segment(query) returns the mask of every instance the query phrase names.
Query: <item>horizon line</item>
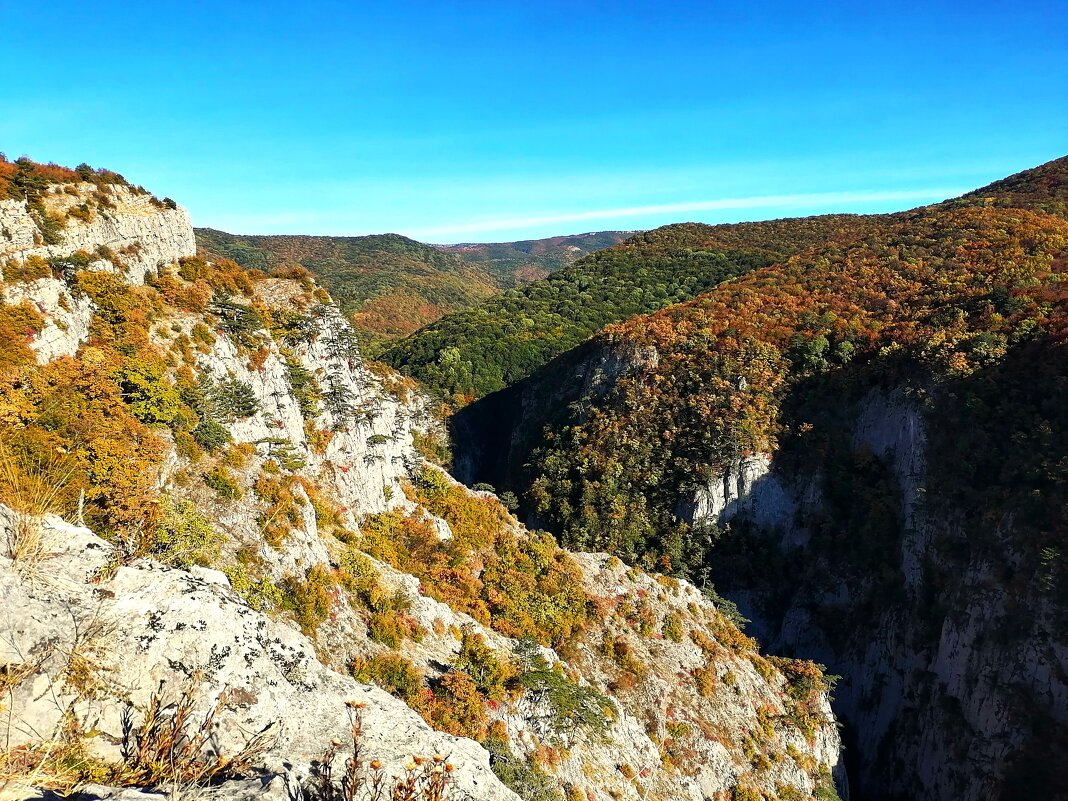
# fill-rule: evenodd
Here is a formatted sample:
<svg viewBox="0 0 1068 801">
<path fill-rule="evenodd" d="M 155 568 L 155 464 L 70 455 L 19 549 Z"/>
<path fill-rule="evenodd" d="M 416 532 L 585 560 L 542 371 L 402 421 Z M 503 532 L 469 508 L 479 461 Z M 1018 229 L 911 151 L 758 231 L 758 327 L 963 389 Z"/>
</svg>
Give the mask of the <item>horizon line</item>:
<svg viewBox="0 0 1068 801">
<path fill-rule="evenodd" d="M 809 205 L 850 204 L 904 200 L 945 199 L 956 197 L 964 193 L 967 189 L 943 187 L 889 191 L 800 193 L 781 195 L 764 195 L 625 207 L 482 221 L 417 229 L 404 234 L 416 239 L 429 238 L 446 234 L 474 233 L 533 227 L 591 220 L 686 212 L 775 207 L 782 208 L 801 207 Z M 433 244 L 465 244 L 437 242 Z"/>
</svg>

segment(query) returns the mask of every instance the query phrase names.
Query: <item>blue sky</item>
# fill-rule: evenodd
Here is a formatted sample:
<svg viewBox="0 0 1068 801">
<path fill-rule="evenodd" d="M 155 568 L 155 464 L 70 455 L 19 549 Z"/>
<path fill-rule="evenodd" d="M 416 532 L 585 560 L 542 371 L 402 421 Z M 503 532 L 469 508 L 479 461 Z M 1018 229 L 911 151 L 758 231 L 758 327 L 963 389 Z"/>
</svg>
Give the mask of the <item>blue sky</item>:
<svg viewBox="0 0 1068 801">
<path fill-rule="evenodd" d="M 244 233 L 404 233 L 430 242 L 497 241 L 589 230 L 647 228 L 680 220 L 733 221 L 823 212 L 897 210 L 941 198 L 1068 153 L 1068 8 L 1062 0 L 1011 3 L 543 2 L 198 2 L 0 2 L 0 151 L 59 163 L 104 165 L 189 208 L 195 224 Z"/>
</svg>

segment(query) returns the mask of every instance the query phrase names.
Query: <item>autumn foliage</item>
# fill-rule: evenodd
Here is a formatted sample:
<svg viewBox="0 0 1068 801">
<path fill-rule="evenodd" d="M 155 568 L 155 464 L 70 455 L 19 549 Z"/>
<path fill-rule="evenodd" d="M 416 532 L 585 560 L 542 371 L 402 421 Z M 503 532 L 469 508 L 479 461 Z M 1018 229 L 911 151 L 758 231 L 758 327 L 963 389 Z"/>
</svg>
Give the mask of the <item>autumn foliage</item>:
<svg viewBox="0 0 1068 801">
<path fill-rule="evenodd" d="M 584 547 L 606 548 L 670 570 L 683 568 L 692 539 L 673 517 L 680 495 L 703 483 L 738 455 L 774 451 L 782 434 L 805 422 L 783 416 L 783 402 L 800 383 L 835 374 L 847 365 L 862 383 L 920 372 L 934 380 L 964 376 L 1000 361 L 1010 349 L 1040 336 L 1061 342 L 1067 330 L 1064 302 L 1068 296 L 1062 277 L 1068 255 L 1068 221 L 1032 211 L 955 203 L 887 217 L 880 226 L 842 235 L 787 260 L 743 276 L 689 302 L 609 328 L 599 338 L 605 349 L 631 353 L 640 348 L 658 355 L 654 363 L 620 377 L 609 394 L 572 423 L 551 433 L 548 445 L 538 453 L 530 497 L 539 513 L 555 522 L 567 542 Z"/>
<path fill-rule="evenodd" d="M 359 546 L 369 554 L 421 579 L 422 591 L 510 637 L 532 636 L 546 644 L 559 644 L 580 630 L 586 621 L 588 599 L 580 587 L 578 568 L 547 533 L 517 531 L 502 506 L 496 500 L 472 496 L 468 491 L 448 481 L 435 469 L 426 467 L 411 490 L 413 500 L 449 523 L 454 537 L 442 540 L 429 520 L 395 511 L 371 516 L 361 525 L 362 539 Z"/>
</svg>

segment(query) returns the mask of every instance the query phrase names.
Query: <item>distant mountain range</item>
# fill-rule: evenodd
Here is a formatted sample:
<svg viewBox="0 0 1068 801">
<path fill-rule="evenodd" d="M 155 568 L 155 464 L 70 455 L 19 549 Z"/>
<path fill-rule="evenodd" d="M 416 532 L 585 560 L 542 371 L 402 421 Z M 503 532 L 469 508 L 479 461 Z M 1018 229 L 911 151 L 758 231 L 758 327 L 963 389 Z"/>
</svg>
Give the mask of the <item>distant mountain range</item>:
<svg viewBox="0 0 1068 801">
<path fill-rule="evenodd" d="M 517 286 L 547 277 L 551 273 L 568 266 L 585 255 L 620 243 L 636 232 L 604 231 L 503 243 L 466 243 L 436 246 L 442 250 L 460 255 L 465 261 L 481 265 L 488 272 L 499 277 L 501 284 L 507 287 Z"/>
<path fill-rule="evenodd" d="M 460 404 L 507 387 L 610 324 L 692 298 L 722 282 L 790 256 L 821 242 L 873 227 L 877 217 L 842 214 L 715 226 L 684 222 L 633 235 L 620 244 L 593 253 L 546 278 L 503 293 L 446 316 L 389 347 L 382 355 L 384 361 L 412 376 L 443 397 Z"/>
<path fill-rule="evenodd" d="M 446 314 L 469 307 L 503 290 L 519 286 L 544 277 L 594 251 L 622 242 L 631 232 L 599 232 L 509 243 L 429 245 L 396 234 L 350 237 L 286 235 L 238 235 L 200 227 L 196 231 L 198 247 L 207 255 L 229 258 L 244 267 L 268 271 L 299 265 L 314 272 L 338 301 L 371 347 L 411 333 Z"/>
</svg>

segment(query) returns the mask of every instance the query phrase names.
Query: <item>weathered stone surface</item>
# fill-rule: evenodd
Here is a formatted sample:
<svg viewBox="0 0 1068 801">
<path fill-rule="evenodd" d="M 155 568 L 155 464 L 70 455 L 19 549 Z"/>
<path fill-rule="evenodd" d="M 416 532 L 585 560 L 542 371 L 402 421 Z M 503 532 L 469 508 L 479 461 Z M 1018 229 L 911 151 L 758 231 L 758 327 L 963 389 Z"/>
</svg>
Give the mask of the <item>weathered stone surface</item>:
<svg viewBox="0 0 1068 801">
<path fill-rule="evenodd" d="M 252 610 L 218 580 L 142 560 L 118 569 L 110 579 L 89 583 L 110 557 L 111 547 L 86 530 L 49 518 L 45 531 L 51 554 L 29 573 L 6 558 L 0 558 L 0 604 L 6 611 L 0 626 L 0 663 L 8 666 L 33 664 L 33 673 L 13 691 L 9 704 L 0 715 L 0 728 L 12 733 L 11 745 L 49 739 L 69 710 L 95 734 L 88 743 L 98 753 L 115 759 L 126 705 L 142 708 L 160 685 L 173 697 L 189 684 L 195 685 L 203 709 L 218 696 L 228 699 L 215 721 L 214 738 L 221 753 L 236 754 L 252 735 L 270 726 L 275 742 L 261 761 L 263 769 L 274 774 L 307 765 L 324 751 L 332 738 L 344 738 L 349 730 L 345 701 L 363 703 L 365 749 L 397 773 L 413 755 L 444 754 L 457 765 L 456 786 L 476 799 L 514 799 L 489 770 L 489 755 L 477 743 L 434 731 L 402 702 L 373 686 L 361 685 L 322 666 L 308 640 L 290 627 Z M 81 653 L 92 667 L 91 677 L 70 671 L 71 654 Z"/>
<path fill-rule="evenodd" d="M 30 213 L 25 200 L 0 200 L 0 264 L 9 259 L 24 260 L 33 254 L 45 259 L 69 255 L 82 250 L 94 256 L 100 246 L 110 248 L 121 260 L 125 274 L 132 283 L 142 283 L 145 272 L 173 263 L 182 257 L 196 255 L 196 244 L 188 213 L 181 207 L 170 208 L 153 202 L 153 196 L 124 186 L 108 186 L 108 195 L 112 208 L 105 208 L 96 203 L 89 222 L 69 216 L 62 231 L 62 242 L 52 245 L 44 244 L 39 230 Z M 72 207 L 86 202 L 93 203 L 92 196 L 98 189 L 93 183 L 60 186 L 42 198 L 45 208 L 62 216 Z M 93 266 L 103 269 L 115 269 L 105 259 Z M 63 190 L 68 186 L 76 193 L 72 195 Z"/>
<path fill-rule="evenodd" d="M 87 297 L 72 295 L 63 281 L 52 278 L 43 278 L 30 282 L 18 283 L 4 287 L 2 295 L 5 303 L 16 304 L 28 299 L 45 319 L 45 328 L 29 342 L 29 346 L 35 353 L 38 363 L 45 364 L 61 356 L 70 356 L 75 354 L 83 341 L 87 338 L 93 311 L 93 304 Z"/>
</svg>

